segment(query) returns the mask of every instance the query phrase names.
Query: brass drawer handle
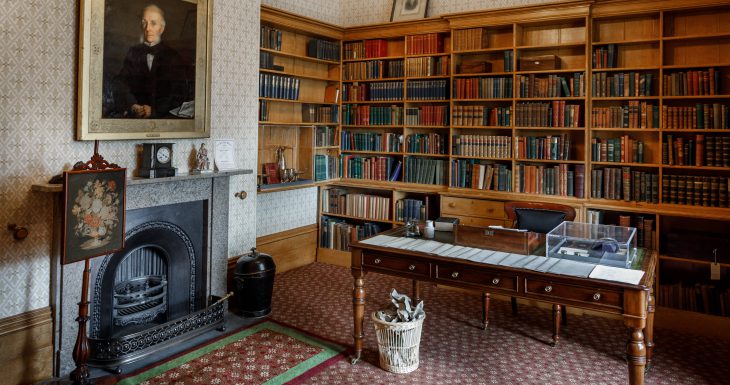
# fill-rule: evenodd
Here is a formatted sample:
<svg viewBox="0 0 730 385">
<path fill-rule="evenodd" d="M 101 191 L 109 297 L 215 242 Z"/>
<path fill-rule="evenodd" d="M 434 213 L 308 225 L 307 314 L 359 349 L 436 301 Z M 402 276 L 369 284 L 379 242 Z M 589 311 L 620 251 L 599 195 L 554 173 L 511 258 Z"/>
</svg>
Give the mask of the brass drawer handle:
<svg viewBox="0 0 730 385">
<path fill-rule="evenodd" d="M 593 300 L 595 301 L 599 301 L 601 298 L 601 294 L 599 293 L 594 293 L 593 296 Z"/>
<path fill-rule="evenodd" d="M 459 272 L 453 272 L 451 275 L 451 277 L 455 279 L 459 277 Z"/>
<path fill-rule="evenodd" d="M 374 260 L 375 265 L 376 264 L 380 264 L 381 263 L 381 259 L 377 258 Z"/>
<path fill-rule="evenodd" d="M 410 265 L 409 265 L 408 269 L 411 271 L 415 270 L 416 266 L 412 264 Z"/>
<path fill-rule="evenodd" d="M 553 289 L 551 285 L 549 285 L 544 288 L 545 293 L 549 293 L 552 292 L 552 288 Z"/>
<path fill-rule="evenodd" d="M 498 285 L 500 281 L 500 278 L 493 278 L 492 283 L 494 285 Z"/>
</svg>

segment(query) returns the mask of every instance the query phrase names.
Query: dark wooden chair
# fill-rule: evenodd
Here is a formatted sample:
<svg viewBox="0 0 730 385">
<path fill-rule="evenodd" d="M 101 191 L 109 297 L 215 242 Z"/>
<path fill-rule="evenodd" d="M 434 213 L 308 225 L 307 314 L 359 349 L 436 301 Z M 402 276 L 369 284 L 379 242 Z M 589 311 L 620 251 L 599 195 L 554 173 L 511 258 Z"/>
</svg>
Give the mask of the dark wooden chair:
<svg viewBox="0 0 730 385">
<path fill-rule="evenodd" d="M 552 203 L 530 202 L 515 201 L 513 202 L 506 202 L 504 206 L 507 219 L 512 223 L 512 227 L 540 233 L 547 233 L 564 221 L 574 221 L 576 213 L 573 207 L 565 205 Z M 567 315 L 565 306 L 558 304 L 553 304 L 553 315 L 554 321 L 553 340 L 553 344 L 556 344 L 559 338 L 560 323 L 567 324 Z M 486 329 L 488 322 L 489 300 L 489 293 L 483 292 L 483 328 Z M 512 314 L 517 314 L 517 301 L 515 297 L 511 297 Z"/>
</svg>

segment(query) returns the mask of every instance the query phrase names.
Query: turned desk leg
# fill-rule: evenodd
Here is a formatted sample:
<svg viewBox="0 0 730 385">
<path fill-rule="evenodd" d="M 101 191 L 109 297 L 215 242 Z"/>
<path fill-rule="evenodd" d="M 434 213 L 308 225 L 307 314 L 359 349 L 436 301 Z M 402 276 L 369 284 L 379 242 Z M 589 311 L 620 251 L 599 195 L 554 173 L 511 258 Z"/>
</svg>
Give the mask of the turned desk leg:
<svg viewBox="0 0 730 385">
<path fill-rule="evenodd" d="M 354 339 L 354 353 L 351 359 L 351 363 L 354 364 L 360 360 L 363 348 L 363 327 L 366 298 L 364 286 L 364 277 L 355 277 L 354 283 L 353 296 L 354 333 L 353 335 Z"/>
<path fill-rule="evenodd" d="M 561 310 L 562 306 L 558 304 L 553 304 L 553 328 L 552 345 L 554 346 L 558 344 L 559 338 L 560 329 L 561 321 Z"/>
<path fill-rule="evenodd" d="M 644 330 L 644 334 L 646 341 L 646 369 L 648 370 L 651 364 L 653 354 L 653 350 L 655 346 L 653 338 L 654 312 L 655 314 L 655 299 L 653 294 L 653 290 L 650 290 L 647 302 L 647 317 L 646 326 Z"/>
<path fill-rule="evenodd" d="M 488 320 L 490 301 L 490 294 L 486 292 L 483 292 L 482 295 L 482 318 L 483 322 L 482 326 L 483 330 L 486 330 L 488 326 Z"/>
<path fill-rule="evenodd" d="M 629 340 L 627 344 L 627 357 L 629 373 L 629 385 L 644 385 L 644 374 L 646 363 L 646 347 L 644 341 L 644 335 L 642 328 L 630 327 L 629 330 Z"/>
</svg>

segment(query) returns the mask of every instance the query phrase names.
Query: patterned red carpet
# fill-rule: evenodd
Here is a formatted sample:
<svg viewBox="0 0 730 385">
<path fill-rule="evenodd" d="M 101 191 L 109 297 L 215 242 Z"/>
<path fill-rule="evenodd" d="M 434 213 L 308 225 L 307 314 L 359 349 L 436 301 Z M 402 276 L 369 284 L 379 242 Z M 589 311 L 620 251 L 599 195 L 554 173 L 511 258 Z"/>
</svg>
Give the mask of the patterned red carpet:
<svg viewBox="0 0 730 385">
<path fill-rule="evenodd" d="M 540 384 L 627 384 L 628 377 L 624 356 L 626 334 L 621 321 L 591 316 L 569 316 L 569 325 L 561 329 L 561 340 L 557 347 L 547 345 L 551 338 L 551 310 L 520 305 L 518 316 L 513 316 L 508 302 L 494 300 L 491 305 L 489 329 L 485 332 L 479 328 L 481 313 L 480 297 L 422 283 L 422 291 L 427 317 L 424 322 L 420 353 L 420 368 L 411 374 L 392 374 L 379 368 L 375 332 L 368 314 L 387 303 L 389 291 L 393 288 L 410 295 L 410 280 L 370 273 L 366 278 L 367 305 L 365 327 L 365 361 L 353 366 L 344 358 L 303 382 L 309 384 Z M 276 276 L 272 318 L 348 346 L 352 344 L 352 280 L 349 269 L 325 264 L 312 264 Z M 654 332 L 656 345 L 653 366 L 646 376 L 646 384 L 730 384 L 730 342 L 692 336 L 659 329 Z"/>
</svg>

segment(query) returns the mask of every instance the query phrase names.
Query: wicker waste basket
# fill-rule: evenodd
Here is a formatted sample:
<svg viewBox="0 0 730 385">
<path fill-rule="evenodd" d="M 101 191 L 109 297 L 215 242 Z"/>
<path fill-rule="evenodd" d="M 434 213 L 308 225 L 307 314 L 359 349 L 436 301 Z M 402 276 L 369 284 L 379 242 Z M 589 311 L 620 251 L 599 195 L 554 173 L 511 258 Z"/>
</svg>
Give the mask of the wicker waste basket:
<svg viewBox="0 0 730 385">
<path fill-rule="evenodd" d="M 419 347 L 423 321 L 426 317 L 410 322 L 386 322 L 381 320 L 376 317 L 376 313 L 372 313 L 372 318 L 376 331 L 376 335 L 378 344 L 381 368 L 394 373 L 409 373 L 416 370 L 419 365 Z"/>
</svg>

